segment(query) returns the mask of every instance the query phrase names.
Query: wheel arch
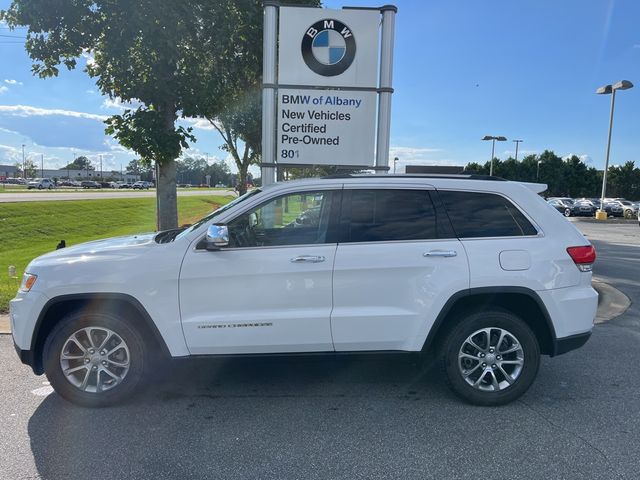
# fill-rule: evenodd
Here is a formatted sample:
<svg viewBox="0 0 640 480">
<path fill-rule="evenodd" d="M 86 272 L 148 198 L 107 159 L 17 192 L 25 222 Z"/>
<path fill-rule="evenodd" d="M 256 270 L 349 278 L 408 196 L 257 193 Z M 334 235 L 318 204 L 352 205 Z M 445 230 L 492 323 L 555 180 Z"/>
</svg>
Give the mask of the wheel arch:
<svg viewBox="0 0 640 480">
<path fill-rule="evenodd" d="M 482 309 L 497 308 L 504 309 L 522 318 L 533 331 L 538 341 L 541 353 L 552 356 L 556 355 L 557 346 L 555 329 L 550 316 L 546 307 L 536 292 L 525 287 L 480 287 L 461 291 L 453 295 L 447 302 L 436 319 L 421 349 L 425 353 L 438 346 L 445 335 L 458 323 L 458 319 L 468 313 Z"/>
<path fill-rule="evenodd" d="M 44 371 L 42 354 L 45 342 L 48 335 L 57 323 L 66 315 L 71 312 L 83 309 L 120 314 L 128 318 L 136 319 L 135 325 L 145 337 L 150 339 L 160 351 L 163 356 L 170 357 L 170 353 L 165 341 L 147 311 L 139 301 L 130 295 L 119 293 L 84 293 L 59 296 L 51 299 L 44 306 L 37 320 L 31 342 L 31 350 L 33 354 L 33 371 L 37 374 L 42 374 Z"/>
</svg>

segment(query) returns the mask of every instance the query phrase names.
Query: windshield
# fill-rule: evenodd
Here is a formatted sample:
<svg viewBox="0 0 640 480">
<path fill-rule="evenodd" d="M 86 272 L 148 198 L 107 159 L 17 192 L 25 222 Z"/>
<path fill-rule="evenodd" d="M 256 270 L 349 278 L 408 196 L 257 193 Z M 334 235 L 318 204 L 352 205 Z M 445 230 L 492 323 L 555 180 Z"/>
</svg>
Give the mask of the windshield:
<svg viewBox="0 0 640 480">
<path fill-rule="evenodd" d="M 176 236 L 176 239 L 181 238 L 184 236 L 197 229 L 204 224 L 208 222 L 222 213 L 239 204 L 243 202 L 249 198 L 261 192 L 261 189 L 255 189 L 239 197 L 227 204 L 217 209 L 208 215 L 204 217 L 186 229 Z"/>
</svg>

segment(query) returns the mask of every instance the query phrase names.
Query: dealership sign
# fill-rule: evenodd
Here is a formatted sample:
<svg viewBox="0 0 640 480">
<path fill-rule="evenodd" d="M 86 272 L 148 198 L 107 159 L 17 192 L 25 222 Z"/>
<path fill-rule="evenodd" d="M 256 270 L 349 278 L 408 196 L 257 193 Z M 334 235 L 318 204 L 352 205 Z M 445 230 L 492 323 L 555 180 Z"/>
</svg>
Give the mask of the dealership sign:
<svg viewBox="0 0 640 480">
<path fill-rule="evenodd" d="M 387 51 L 392 51 L 393 15 L 385 17 L 385 12 L 395 14 L 395 7 L 346 9 L 339 10 L 299 7 L 280 7 L 277 2 L 265 2 L 265 66 L 263 104 L 263 167 L 274 161 L 279 165 L 339 165 L 369 167 L 376 165 L 376 122 L 380 138 L 380 95 L 391 95 L 390 85 L 379 85 L 379 79 L 388 78 L 390 84 L 391 55 L 381 60 L 379 47 L 385 18 L 391 30 L 387 35 Z M 269 32 L 273 17 L 268 16 L 276 10 L 279 26 L 278 31 L 277 72 L 273 54 L 267 50 L 276 36 Z M 389 116 L 390 98 L 382 114 Z M 381 134 L 387 136 L 386 158 L 388 156 L 388 131 Z M 273 60 L 274 71 L 269 73 L 269 64 Z M 389 70 L 389 76 L 382 75 L 382 69 Z M 383 31 L 382 37 L 383 51 L 385 35 Z M 388 127 L 388 117 L 382 125 Z"/>
</svg>

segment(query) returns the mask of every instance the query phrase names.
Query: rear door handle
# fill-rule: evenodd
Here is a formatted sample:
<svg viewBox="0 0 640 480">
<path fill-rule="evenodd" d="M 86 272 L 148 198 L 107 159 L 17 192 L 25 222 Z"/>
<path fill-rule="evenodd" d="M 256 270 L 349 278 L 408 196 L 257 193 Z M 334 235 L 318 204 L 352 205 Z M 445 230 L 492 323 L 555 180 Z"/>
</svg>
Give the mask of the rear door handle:
<svg viewBox="0 0 640 480">
<path fill-rule="evenodd" d="M 457 256 L 457 252 L 452 250 L 434 250 L 426 252 L 422 255 L 425 257 L 453 257 Z"/>
<path fill-rule="evenodd" d="M 293 263 L 318 263 L 326 261 L 324 256 L 321 256 L 301 255 L 293 258 L 292 257 L 290 261 Z"/>
</svg>

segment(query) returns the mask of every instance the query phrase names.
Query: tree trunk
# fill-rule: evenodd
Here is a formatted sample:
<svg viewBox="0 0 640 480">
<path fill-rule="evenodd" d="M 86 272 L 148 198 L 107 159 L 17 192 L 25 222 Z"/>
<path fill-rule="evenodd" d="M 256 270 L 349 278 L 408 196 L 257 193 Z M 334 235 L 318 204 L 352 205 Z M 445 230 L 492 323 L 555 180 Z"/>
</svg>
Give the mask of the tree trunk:
<svg viewBox="0 0 640 480">
<path fill-rule="evenodd" d="M 247 189 L 248 166 L 249 165 L 245 164 L 239 168 L 239 172 L 238 189 L 239 195 L 243 195 L 246 193 Z"/>
<path fill-rule="evenodd" d="M 177 201 L 176 180 L 176 163 L 174 159 L 166 160 L 158 164 L 156 177 L 157 219 L 157 226 L 158 230 L 166 230 L 173 229 L 178 227 Z"/>
<path fill-rule="evenodd" d="M 177 168 L 175 158 L 165 158 L 156 158 L 156 184 L 157 226 L 158 230 L 166 230 L 178 228 L 176 177 Z M 168 102 L 161 107 L 167 133 L 170 134 L 174 132 L 176 118 L 175 107 L 174 103 Z"/>
</svg>

